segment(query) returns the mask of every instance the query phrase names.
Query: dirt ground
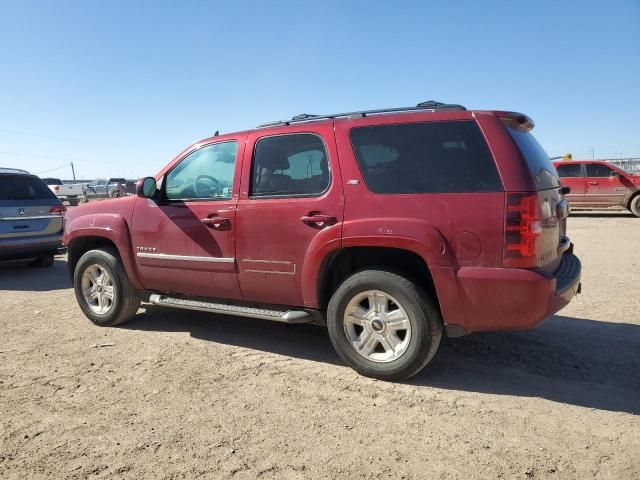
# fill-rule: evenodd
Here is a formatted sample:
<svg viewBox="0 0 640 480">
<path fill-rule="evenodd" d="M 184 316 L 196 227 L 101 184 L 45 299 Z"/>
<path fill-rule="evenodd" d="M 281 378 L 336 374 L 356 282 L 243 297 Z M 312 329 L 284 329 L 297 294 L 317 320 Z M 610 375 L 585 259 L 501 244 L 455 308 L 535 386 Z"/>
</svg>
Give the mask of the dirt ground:
<svg viewBox="0 0 640 480">
<path fill-rule="evenodd" d="M 640 220 L 621 213 L 578 213 L 569 218 L 569 233 L 583 262 L 583 294 L 558 315 L 531 332 L 479 334 L 446 341 L 430 366 L 409 382 L 393 384 L 360 377 L 339 361 L 323 328 L 149 308 L 123 327 L 105 330 L 91 325 L 79 312 L 61 257 L 52 269 L 0 268 L 0 478 L 237 478 L 241 479 L 366 478 L 475 478 L 640 479 Z"/>
</svg>

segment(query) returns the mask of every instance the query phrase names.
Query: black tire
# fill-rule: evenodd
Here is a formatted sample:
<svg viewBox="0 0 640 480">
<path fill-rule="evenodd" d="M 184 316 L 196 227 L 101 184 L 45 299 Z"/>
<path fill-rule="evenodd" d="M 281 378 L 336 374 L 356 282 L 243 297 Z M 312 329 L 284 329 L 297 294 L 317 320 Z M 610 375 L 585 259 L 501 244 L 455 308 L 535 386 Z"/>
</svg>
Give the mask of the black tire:
<svg viewBox="0 0 640 480">
<path fill-rule="evenodd" d="M 334 293 L 329 303 L 327 314 L 327 325 L 332 344 L 342 360 L 362 375 L 383 380 L 397 381 L 406 379 L 420 372 L 435 355 L 442 337 L 442 320 L 438 310 L 427 293 L 415 283 L 399 274 L 381 268 L 361 271 L 354 274 L 345 280 Z M 345 327 L 345 311 L 350 301 L 360 294 L 372 290 L 380 291 L 396 299 L 402 306 L 407 314 L 411 327 L 411 335 L 405 350 L 397 359 L 382 363 L 370 360 L 357 352 L 348 337 Z"/>
<path fill-rule="evenodd" d="M 53 266 L 55 258 L 54 260 L 54 254 L 43 254 L 31 263 L 32 266 L 40 268 L 49 268 Z"/>
<path fill-rule="evenodd" d="M 640 217 L 640 194 L 636 194 L 632 199 L 629 205 L 629 209 L 634 216 L 639 217 Z"/>
<path fill-rule="evenodd" d="M 111 193 L 111 198 L 119 198 L 121 195 L 121 191 L 120 193 L 119 189 L 114 189 Z"/>
<path fill-rule="evenodd" d="M 134 317 L 140 305 L 141 301 L 135 289 L 128 278 L 125 269 L 117 252 L 113 249 L 104 248 L 88 251 L 80 258 L 75 268 L 73 281 L 76 298 L 81 309 L 87 318 L 99 326 L 115 326 L 123 323 Z M 112 282 L 114 291 L 113 300 L 110 308 L 106 313 L 102 314 L 92 311 L 84 297 L 82 290 L 82 278 L 85 270 L 93 265 L 97 265 L 106 271 Z"/>
<path fill-rule="evenodd" d="M 74 206 L 74 207 L 79 205 L 80 201 L 79 199 L 69 199 L 68 202 L 70 206 Z"/>
</svg>

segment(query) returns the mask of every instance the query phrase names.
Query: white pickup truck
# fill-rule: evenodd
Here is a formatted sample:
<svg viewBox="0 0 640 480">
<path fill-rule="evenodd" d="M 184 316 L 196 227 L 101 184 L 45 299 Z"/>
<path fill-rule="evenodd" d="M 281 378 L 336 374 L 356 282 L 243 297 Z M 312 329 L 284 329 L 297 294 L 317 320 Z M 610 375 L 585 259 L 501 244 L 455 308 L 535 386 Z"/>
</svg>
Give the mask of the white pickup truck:
<svg viewBox="0 0 640 480">
<path fill-rule="evenodd" d="M 61 201 L 67 201 L 70 206 L 77 206 L 83 198 L 83 184 L 73 184 L 63 183 L 60 179 L 54 178 L 41 178 L 45 183 Z"/>
</svg>

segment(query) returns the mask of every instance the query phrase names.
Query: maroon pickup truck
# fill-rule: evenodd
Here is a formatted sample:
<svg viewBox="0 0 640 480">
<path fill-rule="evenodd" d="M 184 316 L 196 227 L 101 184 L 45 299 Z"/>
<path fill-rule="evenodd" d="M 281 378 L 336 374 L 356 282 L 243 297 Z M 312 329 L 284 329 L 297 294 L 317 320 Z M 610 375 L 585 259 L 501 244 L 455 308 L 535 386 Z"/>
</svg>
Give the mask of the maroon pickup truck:
<svg viewBox="0 0 640 480">
<path fill-rule="evenodd" d="M 213 136 L 189 146 L 155 176 L 138 181 L 136 196 L 89 204 L 72 210 L 67 216 L 64 241 L 68 248 L 68 265 L 79 304 L 86 317 L 99 326 L 113 326 L 133 318 L 142 302 L 174 308 L 189 309 L 292 323 L 325 324 L 336 351 L 346 363 L 364 375 L 391 380 L 408 378 L 422 369 L 434 355 L 444 332 L 452 337 L 475 331 L 530 329 L 565 306 L 579 290 L 581 265 L 566 234 L 567 202 L 556 169 L 530 132 L 534 123 L 525 114 L 501 111 L 469 111 L 461 106 L 430 101 L 411 107 L 320 115 L 303 115 L 240 132 Z"/>
<path fill-rule="evenodd" d="M 636 217 L 640 217 L 640 175 L 631 173 L 607 162 L 591 160 L 584 160 L 580 161 L 562 161 L 554 163 L 563 185 L 570 188 L 570 193 L 566 195 L 572 206 L 591 208 L 608 208 L 615 207 L 631 211 Z"/>
</svg>

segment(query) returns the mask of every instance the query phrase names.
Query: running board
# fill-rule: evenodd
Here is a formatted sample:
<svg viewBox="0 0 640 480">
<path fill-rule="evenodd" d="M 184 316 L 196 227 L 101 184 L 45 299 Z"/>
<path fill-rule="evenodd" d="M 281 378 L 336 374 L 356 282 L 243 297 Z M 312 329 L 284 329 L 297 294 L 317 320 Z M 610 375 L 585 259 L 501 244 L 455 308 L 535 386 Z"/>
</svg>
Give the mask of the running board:
<svg viewBox="0 0 640 480">
<path fill-rule="evenodd" d="M 191 310 L 205 311 L 210 313 L 239 316 L 262 319 L 293 324 L 304 323 L 314 323 L 314 318 L 308 312 L 300 310 L 294 310 L 282 311 L 225 304 L 171 297 L 159 294 L 152 294 L 149 299 L 149 302 L 156 305 Z"/>
</svg>

